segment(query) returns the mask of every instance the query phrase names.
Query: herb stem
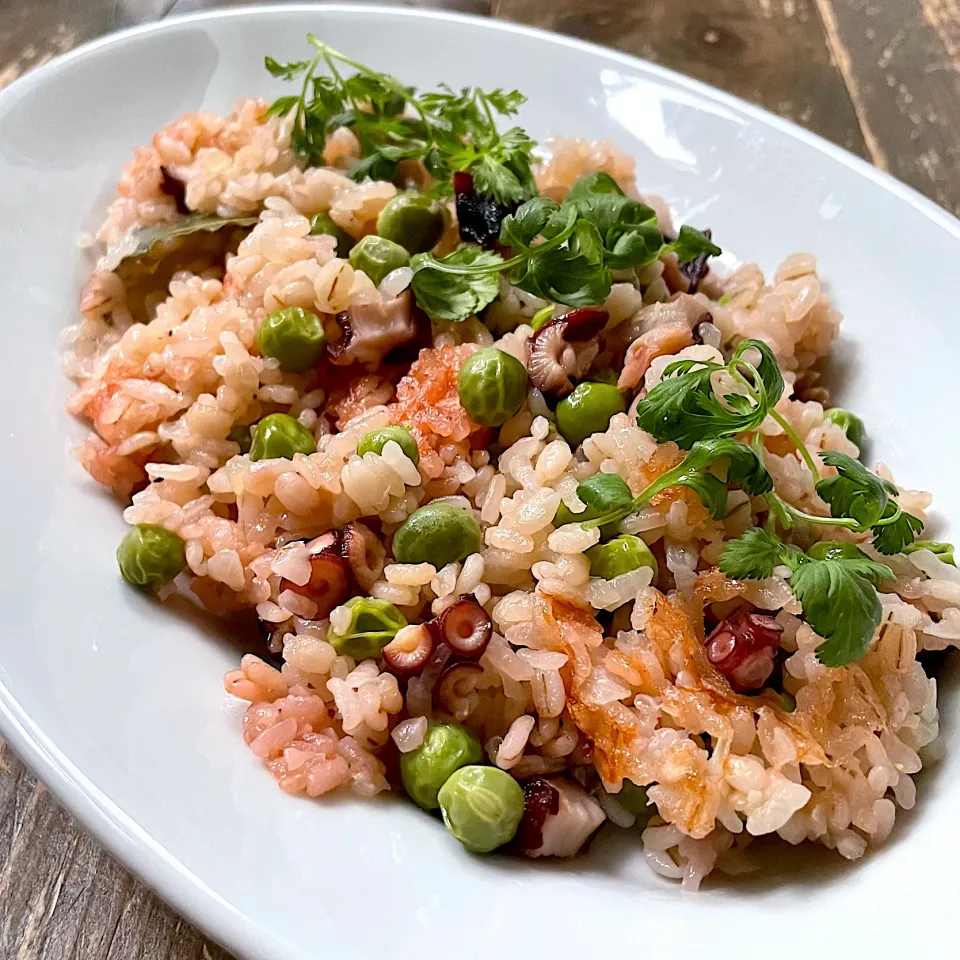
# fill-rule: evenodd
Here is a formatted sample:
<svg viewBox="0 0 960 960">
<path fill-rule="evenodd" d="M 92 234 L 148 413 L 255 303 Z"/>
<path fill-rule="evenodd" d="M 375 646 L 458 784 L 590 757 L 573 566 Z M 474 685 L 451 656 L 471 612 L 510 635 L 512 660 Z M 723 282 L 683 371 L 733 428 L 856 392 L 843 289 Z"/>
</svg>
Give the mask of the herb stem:
<svg viewBox="0 0 960 960">
<path fill-rule="evenodd" d="M 872 525 L 873 528 L 886 526 L 897 521 L 903 515 L 903 511 L 901 507 L 893 501 L 892 501 L 897 509 L 890 517 L 882 518 Z"/>
<path fill-rule="evenodd" d="M 592 520 L 582 522 L 581 526 L 586 529 L 603 526 L 613 522 L 618 522 L 641 508 L 660 492 L 674 485 L 688 470 L 684 465 L 687 461 L 683 461 L 680 465 L 660 475 L 643 490 L 628 504 L 610 511 Z"/>
<path fill-rule="evenodd" d="M 815 481 L 820 478 L 820 473 L 819 468 L 806 446 L 792 427 L 778 411 L 771 409 L 769 414 L 780 426 L 784 432 L 795 446 L 800 454 L 804 462 L 810 471 Z"/>
<path fill-rule="evenodd" d="M 330 62 L 329 58 L 335 58 L 365 76 L 375 79 L 394 92 L 415 110 L 427 128 L 429 134 L 432 124 L 430 118 L 415 98 L 411 96 L 408 90 L 398 83 L 390 75 L 378 73 L 365 65 L 339 52 L 321 41 L 314 34 L 308 34 L 308 39 L 321 53 Z M 430 135 L 431 142 L 435 139 Z M 339 80 L 339 75 L 334 72 Z"/>
<path fill-rule="evenodd" d="M 786 512 L 795 519 L 823 526 L 834 526 L 848 529 L 858 532 L 862 532 L 862 528 L 858 521 L 847 517 L 825 517 L 809 514 L 794 507 L 774 493 Z"/>
<path fill-rule="evenodd" d="M 496 124 L 489 103 L 488 99 L 482 91 L 478 93 L 478 98 L 483 107 L 486 116 L 491 129 L 496 129 Z"/>
<path fill-rule="evenodd" d="M 571 210 L 567 223 L 560 233 L 539 245 L 530 248 L 506 260 L 502 260 L 498 263 L 480 267 L 445 263 L 443 260 L 431 259 L 429 263 L 430 269 L 443 273 L 464 276 L 476 276 L 501 272 L 523 264 L 536 255 L 541 255 L 560 246 L 573 234 L 577 219 L 576 212 Z"/>
<path fill-rule="evenodd" d="M 302 126 L 304 135 L 308 134 L 305 115 L 306 111 L 305 107 L 308 89 L 321 59 L 322 54 L 318 53 L 311 62 L 304 75 L 304 81 L 302 86 L 301 95 L 298 102 L 294 122 L 295 128 L 298 129 Z"/>
</svg>

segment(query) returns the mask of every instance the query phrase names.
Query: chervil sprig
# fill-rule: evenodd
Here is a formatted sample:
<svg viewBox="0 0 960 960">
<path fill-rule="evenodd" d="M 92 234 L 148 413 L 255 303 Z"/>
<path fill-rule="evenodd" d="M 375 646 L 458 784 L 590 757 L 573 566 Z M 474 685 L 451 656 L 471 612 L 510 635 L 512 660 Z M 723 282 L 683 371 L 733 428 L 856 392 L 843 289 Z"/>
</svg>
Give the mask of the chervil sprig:
<svg viewBox="0 0 960 960">
<path fill-rule="evenodd" d="M 765 493 L 772 517 L 787 530 L 798 521 L 845 528 L 858 533 L 872 531 L 875 549 L 888 556 L 902 551 L 923 530 L 922 520 L 903 511 L 896 502 L 897 488 L 891 483 L 878 477 L 853 458 L 833 450 L 820 453 L 822 463 L 839 471 L 836 477 L 821 478 L 820 466 L 789 422 L 775 408 L 783 392 L 783 379 L 771 349 L 758 340 L 741 341 L 727 365 L 707 361 L 689 360 L 677 361 L 667 366 L 662 379 L 637 406 L 637 423 L 660 442 L 673 441 L 685 449 L 708 438 L 730 437 L 753 432 L 752 450 L 762 462 L 766 454 L 758 430 L 768 415 L 777 422 L 795 447 L 813 477 L 818 495 L 831 506 L 831 516 L 822 517 L 799 510 L 771 491 Z M 749 361 L 757 353 L 761 359 L 755 364 Z"/>
<path fill-rule="evenodd" d="M 489 252 L 486 257 L 464 254 L 465 247 L 442 259 L 423 253 L 410 261 L 414 272 L 412 288 L 419 305 L 434 319 L 462 320 L 491 303 L 497 292 L 483 279 L 504 272 L 511 284 L 548 301 L 578 307 L 601 304 L 612 288 L 612 270 L 643 266 L 675 247 L 677 242 L 667 244 L 657 227 L 654 211 L 644 205 L 615 193 L 585 194 L 574 186 L 571 196 L 561 205 L 543 196 L 530 199 L 502 221 L 499 241 L 514 252 L 508 259 Z M 721 252 L 706 236 L 689 227 L 683 239 L 684 248 Z M 463 297 L 464 288 L 472 290 L 477 296 Z"/>
<path fill-rule="evenodd" d="M 637 405 L 637 424 L 660 442 L 673 441 L 686 450 L 699 441 L 733 436 L 756 429 L 773 410 L 783 391 L 783 379 L 772 351 L 764 342 L 745 339 L 737 348 L 728 364 L 694 360 L 680 360 L 668 365 L 660 382 Z M 725 375 L 726 392 L 717 393 L 714 375 L 719 373 Z M 755 365 L 749 358 L 752 351 L 760 355 Z"/>
<path fill-rule="evenodd" d="M 675 486 L 683 486 L 693 490 L 714 519 L 725 516 L 728 486 L 740 486 L 750 494 L 761 495 L 773 489 L 773 482 L 756 453 L 748 446 L 738 441 L 722 438 L 696 443 L 681 463 L 657 478 L 635 497 L 618 474 L 595 474 L 578 485 L 577 494 L 587 505 L 587 510 L 579 516 L 562 507 L 554 521 L 555 526 L 578 521 L 587 529 L 615 524 L 641 508 L 662 491 Z M 723 464 L 727 464 L 725 480 L 709 469 Z"/>
<path fill-rule="evenodd" d="M 834 451 L 820 452 L 821 461 L 837 469 L 837 476 L 819 480 L 816 485 L 818 495 L 829 504 L 832 517 L 852 518 L 857 524 L 853 529 L 858 532 L 873 531 L 873 545 L 880 553 L 891 555 L 903 551 L 923 529 L 923 522 L 918 518 L 902 510 L 893 498 L 899 493 L 891 482 L 879 478 L 851 456 Z"/>
<path fill-rule="evenodd" d="M 473 175 L 476 188 L 508 206 L 519 203 L 536 193 L 531 169 L 534 141 L 518 126 L 499 132 L 495 118 L 513 116 L 526 99 L 517 91 L 465 89 L 458 93 L 447 88 L 421 94 L 387 74 L 377 72 L 328 46 L 310 33 L 307 40 L 317 51 L 312 59 L 282 64 L 267 56 L 265 66 L 273 76 L 300 84 L 300 94 L 279 97 L 268 110 L 269 115 L 293 115 L 291 146 L 310 164 L 321 163 L 328 136 L 342 126 L 354 131 L 360 145 L 363 159 L 348 172 L 353 179 L 393 179 L 402 160 L 421 160 L 437 181 L 434 193 L 447 196 L 452 190 L 450 182 L 453 172 L 466 171 Z M 356 71 L 345 77 L 344 68 Z"/>
<path fill-rule="evenodd" d="M 769 530 L 755 528 L 725 545 L 719 563 L 720 569 L 729 576 L 740 579 L 763 579 L 772 575 L 775 567 L 781 563 L 790 569 L 790 587 L 802 606 L 806 620 L 823 641 L 816 649 L 817 658 L 827 666 L 836 667 L 856 661 L 863 656 L 882 618 L 882 611 L 875 587 L 881 580 L 894 580 L 894 574 L 886 565 L 874 561 L 853 544 L 833 541 L 819 541 L 806 553 L 785 543 Z"/>
</svg>

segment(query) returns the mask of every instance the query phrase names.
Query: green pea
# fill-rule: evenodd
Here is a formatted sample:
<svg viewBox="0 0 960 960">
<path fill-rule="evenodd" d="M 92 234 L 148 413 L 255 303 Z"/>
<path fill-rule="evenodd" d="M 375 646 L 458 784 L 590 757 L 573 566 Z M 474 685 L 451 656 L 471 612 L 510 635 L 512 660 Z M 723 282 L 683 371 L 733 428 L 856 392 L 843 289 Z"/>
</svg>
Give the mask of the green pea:
<svg viewBox="0 0 960 960">
<path fill-rule="evenodd" d="M 957 567 L 955 556 L 955 548 L 953 544 L 946 542 L 941 542 L 929 540 L 916 540 L 911 544 L 906 545 L 903 550 L 903 553 L 908 555 L 919 550 L 924 549 L 929 550 L 943 562 Z"/>
<path fill-rule="evenodd" d="M 587 382 L 615 385 L 618 383 L 618 375 L 616 371 L 610 368 L 601 368 L 590 372 L 587 378 Z"/>
<path fill-rule="evenodd" d="M 649 567 L 656 578 L 658 570 L 657 562 L 646 543 L 639 537 L 632 535 L 620 535 L 605 543 L 595 545 L 586 551 L 586 555 L 590 562 L 590 571 L 592 576 L 607 580 L 644 566 Z"/>
<path fill-rule="evenodd" d="M 841 408 L 833 408 L 826 411 L 823 418 L 841 427 L 849 440 L 862 450 L 866 436 L 865 426 L 863 421 L 853 413 Z"/>
<path fill-rule="evenodd" d="M 265 417 L 252 428 L 252 439 L 249 458 L 253 462 L 265 459 L 279 458 L 292 459 L 295 453 L 310 454 L 316 452 L 317 447 L 313 435 L 307 430 L 293 417 L 287 414 L 275 413 Z"/>
<path fill-rule="evenodd" d="M 554 309 L 554 305 L 551 304 L 538 310 L 530 320 L 530 325 L 533 331 L 536 332 L 553 318 Z"/>
<path fill-rule="evenodd" d="M 450 832 L 472 853 L 489 853 L 514 838 L 524 812 L 524 791 L 510 774 L 496 767 L 474 765 L 462 767 L 450 776 L 439 791 L 438 798 L 445 824 Z"/>
<path fill-rule="evenodd" d="M 357 660 L 372 659 L 378 657 L 383 647 L 392 640 L 399 630 L 407 625 L 407 620 L 392 603 L 370 597 L 354 597 L 344 605 L 350 612 L 350 623 L 342 634 L 330 629 L 326 639 L 340 655 L 352 657 Z"/>
<path fill-rule="evenodd" d="M 500 426 L 520 410 L 527 393 L 527 371 L 521 362 L 511 355 L 495 348 L 486 348 L 473 353 L 462 365 L 458 379 L 458 392 L 461 405 L 476 423 L 486 426 Z"/>
<path fill-rule="evenodd" d="M 298 307 L 288 307 L 269 314 L 262 323 L 257 334 L 258 345 L 263 356 L 278 359 L 281 370 L 288 372 L 303 372 L 317 365 L 323 355 L 326 343 L 326 336 L 323 325 L 318 316 L 311 311 Z"/>
<path fill-rule="evenodd" d="M 326 234 L 334 237 L 336 241 L 336 252 L 339 257 L 344 258 L 348 255 L 355 244 L 354 239 L 332 220 L 328 213 L 321 212 L 315 215 L 311 221 L 310 235 L 317 235 Z"/>
<path fill-rule="evenodd" d="M 377 287 L 387 275 L 394 270 L 407 265 L 410 259 L 410 254 L 405 248 L 394 242 L 385 238 L 373 235 L 368 235 L 360 240 L 349 253 L 349 263 L 357 270 L 363 271 Z"/>
<path fill-rule="evenodd" d="M 649 804 L 646 788 L 635 784 L 627 779 L 623 779 L 620 792 L 613 795 L 622 807 L 635 816 L 647 820 L 657 809 Z"/>
<path fill-rule="evenodd" d="M 252 441 L 252 434 L 250 425 L 238 425 L 231 428 L 227 439 L 240 445 L 240 453 L 245 454 L 249 452 Z"/>
<path fill-rule="evenodd" d="M 614 384 L 595 382 L 582 382 L 572 391 L 570 395 L 559 402 L 556 408 L 556 422 L 558 431 L 571 446 L 576 447 L 592 434 L 605 431 L 608 427 L 610 420 L 615 414 L 624 412 L 626 408 L 625 397 Z"/>
<path fill-rule="evenodd" d="M 370 431 L 363 436 L 357 447 L 357 453 L 362 457 L 365 453 L 372 452 L 380 455 L 387 442 L 392 441 L 397 442 L 405 456 L 415 464 L 419 462 L 419 453 L 418 444 L 409 430 L 401 426 L 392 425 L 379 429 Z"/>
<path fill-rule="evenodd" d="M 795 697 L 787 691 L 783 691 L 780 695 L 780 705 L 783 712 L 790 713 L 794 712 L 797 707 L 797 703 Z"/>
<path fill-rule="evenodd" d="M 429 251 L 440 241 L 445 228 L 445 217 L 442 205 L 426 195 L 415 193 L 400 193 L 385 205 L 378 218 L 376 231 L 379 236 L 401 245 L 413 254 Z"/>
<path fill-rule="evenodd" d="M 186 566 L 184 542 L 178 535 L 154 524 L 138 524 L 129 531 L 121 541 L 116 553 L 118 565 L 123 579 L 135 586 L 141 587 L 158 586 L 171 582 Z"/>
<path fill-rule="evenodd" d="M 438 570 L 449 563 L 460 562 L 481 549 L 481 530 L 472 512 L 443 502 L 426 504 L 414 512 L 394 534 L 393 545 L 394 558 L 399 563 L 432 563 Z"/>
<path fill-rule="evenodd" d="M 431 724 L 426 731 L 422 744 L 414 750 L 400 755 L 400 774 L 406 792 L 424 810 L 433 810 L 439 807 L 438 794 L 442 786 L 456 770 L 469 764 L 478 764 L 483 760 L 482 746 L 475 736 L 463 727 L 456 724 Z"/>
</svg>

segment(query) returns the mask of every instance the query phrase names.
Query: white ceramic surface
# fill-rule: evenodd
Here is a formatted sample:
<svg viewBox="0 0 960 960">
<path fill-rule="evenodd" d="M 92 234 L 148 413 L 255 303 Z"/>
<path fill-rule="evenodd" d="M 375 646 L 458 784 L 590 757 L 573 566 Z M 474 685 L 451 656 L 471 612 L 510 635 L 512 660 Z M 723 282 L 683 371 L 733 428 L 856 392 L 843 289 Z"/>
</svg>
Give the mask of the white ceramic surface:
<svg viewBox="0 0 960 960">
<path fill-rule="evenodd" d="M 158 128 L 187 110 L 226 111 L 236 95 L 275 95 L 281 86 L 262 70 L 262 57 L 300 58 L 306 31 L 409 82 L 516 86 L 531 98 L 520 119 L 536 137 L 557 133 L 614 139 L 637 157 L 640 184 L 670 197 L 676 216 L 712 228 L 724 248 L 770 269 L 792 249 L 813 249 L 843 313 L 844 398 L 869 424 L 874 454 L 892 465 L 903 483 L 935 490 L 941 515 L 960 518 L 955 413 L 960 405 L 953 265 L 960 256 L 960 224 L 908 189 L 800 129 L 682 77 L 609 51 L 515 26 L 445 14 L 330 5 L 229 11 L 137 29 L 84 47 L 31 74 L 0 94 L 0 297 L 3 309 L 0 451 L 5 556 L 0 596 L 8 612 L 0 638 L 0 730 L 80 819 L 171 903 L 238 954 L 249 958 L 570 956 L 741 957 L 745 951 L 772 950 L 778 958 L 843 955 L 857 950 L 879 958 L 946 947 L 960 842 L 951 794 L 960 784 L 960 742 L 948 742 L 948 758 L 922 785 L 920 810 L 902 821 L 887 846 L 853 867 L 827 855 L 794 854 L 783 844 L 759 881 L 710 882 L 700 896 L 686 896 L 648 871 L 624 833 L 606 835 L 585 860 L 557 865 L 469 857 L 433 819 L 397 802 L 307 801 L 285 797 L 241 742 L 238 709 L 223 694 L 219 677 L 236 659 L 229 641 L 202 622 L 185 620 L 121 585 L 113 554 L 124 527 L 116 505 L 99 492 L 68 453 L 80 430 L 62 412 L 68 388 L 57 367 L 57 333 L 74 318 L 76 294 L 88 268 L 73 239 L 98 223 L 123 162 Z M 947 733 L 956 727 L 956 701 L 941 703 Z"/>
</svg>

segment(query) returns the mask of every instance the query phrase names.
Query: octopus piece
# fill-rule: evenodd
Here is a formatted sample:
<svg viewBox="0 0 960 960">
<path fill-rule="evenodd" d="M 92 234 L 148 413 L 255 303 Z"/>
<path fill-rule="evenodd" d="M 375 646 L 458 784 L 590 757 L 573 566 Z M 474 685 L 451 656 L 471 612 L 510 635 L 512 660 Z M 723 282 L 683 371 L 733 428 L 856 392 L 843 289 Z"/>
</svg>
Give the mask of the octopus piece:
<svg viewBox="0 0 960 960">
<path fill-rule="evenodd" d="M 493 626 L 490 616 L 472 596 L 464 596 L 459 598 L 442 612 L 438 622 L 438 631 L 442 639 L 460 657 L 477 658 L 483 654 L 493 633 Z"/>
<path fill-rule="evenodd" d="M 415 341 L 418 333 L 418 320 L 408 289 L 389 301 L 357 304 L 338 314 L 336 319 L 342 334 L 341 339 L 328 348 L 333 364 L 346 365 L 354 363 L 379 364 L 391 351 Z"/>
<path fill-rule="evenodd" d="M 433 632 L 428 624 L 413 624 L 400 629 L 391 641 L 382 649 L 381 654 L 386 669 L 397 677 L 406 677 L 420 674 L 429 662 L 434 651 L 435 643 Z"/>
<path fill-rule="evenodd" d="M 544 393 L 560 398 L 570 393 L 579 379 L 587 373 L 600 350 L 599 336 L 609 319 L 607 310 L 592 307 L 578 309 L 555 319 L 541 327 L 529 340 L 529 377 L 534 386 Z"/>
<path fill-rule="evenodd" d="M 746 608 L 741 608 L 719 623 L 705 642 L 708 659 L 727 679 L 736 692 L 744 693 L 762 688 L 773 671 L 783 629 L 773 617 L 753 612 Z"/>
<path fill-rule="evenodd" d="M 578 853 L 606 818 L 599 803 L 578 785 L 564 777 L 548 778 L 537 778 L 527 783 L 524 792 L 524 813 L 517 835 L 517 846 L 523 855 L 534 858 L 545 856 L 572 857 Z"/>
<path fill-rule="evenodd" d="M 693 330 L 701 323 L 710 318 L 708 307 L 692 296 L 681 294 L 667 303 L 657 303 L 641 309 L 628 324 L 623 332 L 629 341 L 618 385 L 621 390 L 634 389 L 641 383 L 654 358 L 673 354 L 694 343 Z"/>
<path fill-rule="evenodd" d="M 344 555 L 344 538 L 340 532 L 331 532 L 318 537 L 308 545 L 311 571 L 309 580 L 302 586 L 285 579 L 281 581 L 281 590 L 288 589 L 312 600 L 318 608 L 315 616 L 319 619 L 327 617 L 332 610 L 348 598 L 352 582 L 350 565 Z"/>
<path fill-rule="evenodd" d="M 458 722 L 464 721 L 476 707 L 479 701 L 476 691 L 477 682 L 484 672 L 483 667 L 476 663 L 469 662 L 453 664 L 445 669 L 437 684 L 435 694 L 438 704 Z"/>
<path fill-rule="evenodd" d="M 343 529 L 342 546 L 342 555 L 349 565 L 351 573 L 359 586 L 365 591 L 369 591 L 378 580 L 383 570 L 386 556 L 385 548 L 375 533 L 363 523 L 352 521 Z"/>
</svg>

